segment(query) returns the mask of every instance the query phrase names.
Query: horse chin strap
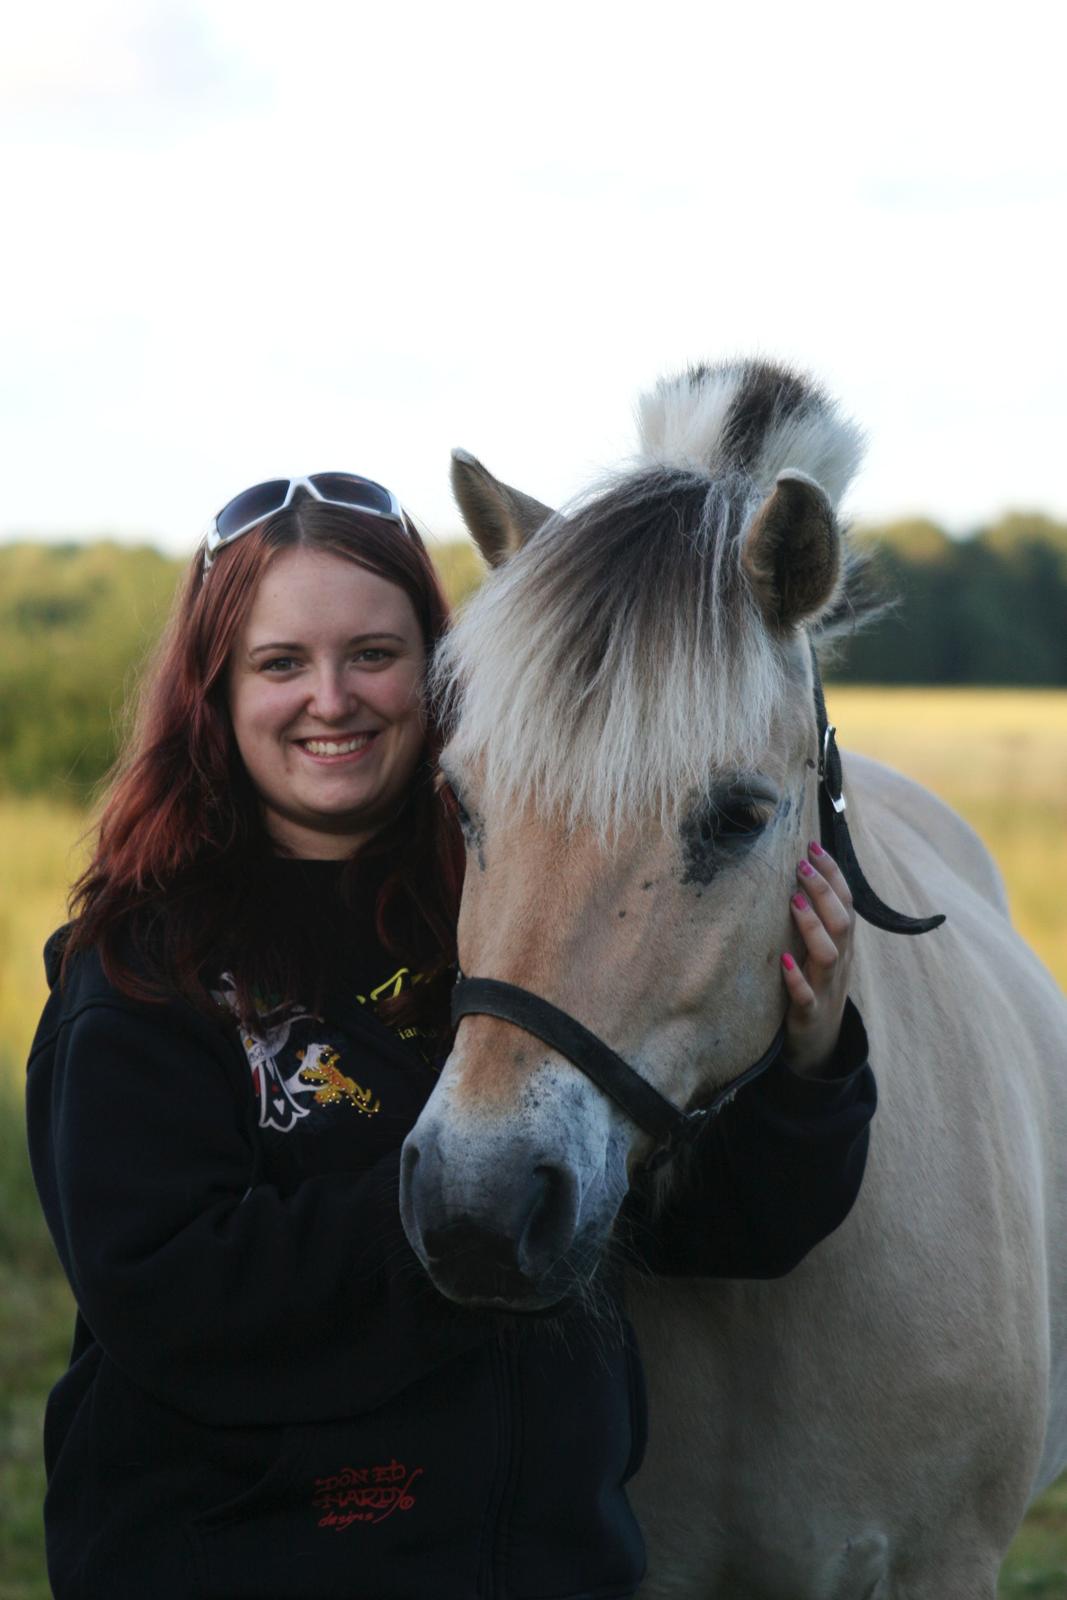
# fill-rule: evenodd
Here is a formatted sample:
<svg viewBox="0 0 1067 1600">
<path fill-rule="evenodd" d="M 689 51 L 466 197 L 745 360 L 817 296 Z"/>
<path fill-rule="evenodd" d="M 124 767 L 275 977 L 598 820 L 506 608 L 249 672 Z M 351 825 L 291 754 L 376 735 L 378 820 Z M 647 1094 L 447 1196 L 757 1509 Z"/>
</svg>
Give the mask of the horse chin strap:
<svg viewBox="0 0 1067 1600">
<path fill-rule="evenodd" d="M 840 867 L 851 892 L 856 913 L 871 925 L 888 932 L 909 935 L 921 934 L 935 929 L 946 920 L 943 914 L 917 918 L 894 911 L 882 901 L 869 884 L 858 861 L 852 842 L 846 817 L 846 802 L 843 792 L 842 764 L 835 737 L 836 729 L 828 720 L 818 663 L 812 646 L 812 661 L 818 736 L 818 796 L 821 842 Z"/>
</svg>

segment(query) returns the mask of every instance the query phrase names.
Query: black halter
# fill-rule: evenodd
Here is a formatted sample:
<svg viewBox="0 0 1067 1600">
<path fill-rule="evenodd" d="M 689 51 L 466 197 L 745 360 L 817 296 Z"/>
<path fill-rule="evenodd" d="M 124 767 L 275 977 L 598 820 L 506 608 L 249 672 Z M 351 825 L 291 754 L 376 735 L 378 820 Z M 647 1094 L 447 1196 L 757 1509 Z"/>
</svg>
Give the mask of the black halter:
<svg viewBox="0 0 1067 1600">
<path fill-rule="evenodd" d="M 573 1017 L 521 987 L 495 979 L 461 976 L 452 993 L 453 1027 L 467 1014 L 486 1014 L 507 1021 L 540 1039 L 577 1067 L 637 1125 L 657 1141 L 657 1154 L 662 1160 L 678 1143 L 693 1138 L 707 1121 L 729 1103 L 743 1086 L 762 1074 L 778 1059 L 785 1041 L 784 1019 L 765 1053 L 702 1106 L 687 1112 L 679 1110 L 623 1059 Z M 916 919 L 891 910 L 871 889 L 858 863 L 846 822 L 841 763 L 833 726 L 828 721 L 819 671 L 813 650 L 814 694 L 818 734 L 819 817 L 821 842 L 837 862 L 851 890 L 856 913 L 881 930 L 904 934 L 919 934 L 938 927 L 945 919 L 942 914 Z"/>
<path fill-rule="evenodd" d="M 767 1050 L 760 1059 L 716 1094 L 708 1104 L 688 1112 L 680 1111 L 611 1049 L 575 1019 L 538 996 L 510 983 L 484 978 L 460 978 L 452 993 L 452 1023 L 471 1013 L 491 1015 L 518 1026 L 548 1044 L 576 1066 L 638 1126 L 655 1138 L 660 1146 L 672 1146 L 682 1139 L 693 1137 L 703 1122 L 727 1104 L 743 1085 L 758 1076 L 778 1058 L 784 1042 L 784 1023 Z"/>
<path fill-rule="evenodd" d="M 817 720 L 820 840 L 840 867 L 852 894 L 854 907 L 858 915 L 874 926 L 888 932 L 914 935 L 933 930 L 945 921 L 943 913 L 921 918 L 914 918 L 894 911 L 885 904 L 869 885 L 857 859 L 847 823 L 841 759 L 836 743 L 836 729 L 828 720 L 819 669 L 813 648 L 814 696 Z"/>
</svg>

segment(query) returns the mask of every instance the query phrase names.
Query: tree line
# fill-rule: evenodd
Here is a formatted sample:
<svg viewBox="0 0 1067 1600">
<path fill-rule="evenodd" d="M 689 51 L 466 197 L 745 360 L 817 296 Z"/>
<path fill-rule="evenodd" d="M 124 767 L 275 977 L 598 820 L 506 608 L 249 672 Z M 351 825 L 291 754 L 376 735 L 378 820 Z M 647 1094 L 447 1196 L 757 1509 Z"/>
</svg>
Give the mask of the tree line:
<svg viewBox="0 0 1067 1600">
<path fill-rule="evenodd" d="M 148 546 L 133 548 L 99 540 L 88 544 L 13 543 L 0 548 L 0 789 L 24 793 L 44 791 L 84 804 L 112 765 L 136 681 L 158 638 L 185 563 Z M 865 584 L 888 607 L 858 632 L 844 632 L 829 676 L 836 681 L 883 684 L 1067 686 L 1067 526 L 1040 515 L 1013 513 L 968 539 L 954 540 L 931 521 L 915 520 L 856 530 L 856 543 L 869 559 Z M 482 566 L 471 544 L 458 540 L 432 547 L 452 602 L 457 604 L 481 582 Z"/>
<path fill-rule="evenodd" d="M 880 617 L 845 640 L 833 675 L 841 681 L 879 684 L 1067 686 L 1067 525 L 1038 514 L 1011 513 L 968 539 L 951 539 L 935 523 L 918 519 L 857 531 L 856 544 L 869 558 L 867 588 L 888 603 Z"/>
</svg>

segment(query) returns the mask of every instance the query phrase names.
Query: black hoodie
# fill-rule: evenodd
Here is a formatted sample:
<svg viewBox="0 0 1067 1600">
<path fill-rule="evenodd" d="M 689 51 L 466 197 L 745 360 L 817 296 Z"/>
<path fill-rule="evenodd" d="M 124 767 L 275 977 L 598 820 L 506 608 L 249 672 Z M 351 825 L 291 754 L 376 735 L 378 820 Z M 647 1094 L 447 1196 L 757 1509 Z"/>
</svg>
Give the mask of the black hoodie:
<svg viewBox="0 0 1067 1600">
<path fill-rule="evenodd" d="M 423 1040 L 399 1036 L 375 1016 L 374 994 L 405 980 L 364 928 L 347 994 L 335 993 L 324 1019 L 291 1008 L 250 1035 L 177 1001 L 142 1005 L 115 992 L 93 956 L 76 959 L 61 987 L 51 958 L 52 991 L 31 1053 L 28 1086 L 30 1150 L 41 1202 L 79 1309 L 70 1368 L 51 1394 L 45 1425 L 48 1567 L 57 1600 L 418 1600 L 604 1600 L 632 1595 L 643 1574 L 643 1547 L 623 1486 L 639 1465 L 645 1433 L 643 1385 L 629 1325 L 609 1299 L 596 1317 L 580 1306 L 548 1319 L 498 1319 L 459 1310 L 435 1293 L 408 1247 L 398 1216 L 398 1148 L 436 1082 Z M 701 1139 L 684 1191 L 654 1224 L 640 1193 L 629 1200 L 622 1226 L 652 1271 L 766 1277 L 786 1271 L 846 1216 L 860 1184 L 875 1096 L 860 1021 L 850 1009 L 831 1077 L 801 1081 L 780 1064 L 743 1092 Z M 277 863 L 280 898 L 312 889 L 344 948 L 352 936 L 326 864 Z"/>
</svg>

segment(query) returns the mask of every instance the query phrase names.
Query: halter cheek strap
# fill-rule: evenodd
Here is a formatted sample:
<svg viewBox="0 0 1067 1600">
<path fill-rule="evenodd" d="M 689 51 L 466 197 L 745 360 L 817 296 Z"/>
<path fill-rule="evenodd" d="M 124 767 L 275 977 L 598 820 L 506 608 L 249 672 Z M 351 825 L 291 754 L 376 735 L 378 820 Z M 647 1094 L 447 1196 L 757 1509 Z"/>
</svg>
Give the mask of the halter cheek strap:
<svg viewBox="0 0 1067 1600">
<path fill-rule="evenodd" d="M 851 891 L 855 912 L 874 927 L 896 934 L 916 935 L 935 929 L 946 920 L 943 913 L 917 918 L 894 911 L 871 888 L 857 858 L 847 823 L 841 758 L 837 747 L 834 726 L 829 723 L 817 660 L 812 648 L 812 659 L 819 748 L 818 770 L 819 790 L 818 795 L 821 842 L 839 866 Z"/>
</svg>

